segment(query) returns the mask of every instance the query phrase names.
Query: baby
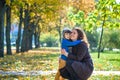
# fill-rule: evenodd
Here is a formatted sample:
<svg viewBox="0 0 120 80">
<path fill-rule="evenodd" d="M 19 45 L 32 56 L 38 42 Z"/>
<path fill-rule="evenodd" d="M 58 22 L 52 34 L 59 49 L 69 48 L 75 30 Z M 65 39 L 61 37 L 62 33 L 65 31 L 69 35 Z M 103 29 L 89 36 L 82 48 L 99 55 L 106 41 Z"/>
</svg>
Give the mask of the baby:
<svg viewBox="0 0 120 80">
<path fill-rule="evenodd" d="M 81 40 L 71 41 L 70 38 L 71 30 L 69 29 L 64 29 L 63 32 L 63 38 L 61 43 L 62 47 L 61 45 L 62 49 L 65 49 L 66 51 L 66 52 L 70 53 L 70 52 L 69 48 L 78 44 L 82 41 Z M 59 60 L 59 68 L 57 73 L 55 77 L 55 80 L 63 80 L 65 79 L 61 76 L 60 75 L 59 69 L 63 68 L 66 64 L 67 57 L 65 55 L 61 54 Z"/>
</svg>

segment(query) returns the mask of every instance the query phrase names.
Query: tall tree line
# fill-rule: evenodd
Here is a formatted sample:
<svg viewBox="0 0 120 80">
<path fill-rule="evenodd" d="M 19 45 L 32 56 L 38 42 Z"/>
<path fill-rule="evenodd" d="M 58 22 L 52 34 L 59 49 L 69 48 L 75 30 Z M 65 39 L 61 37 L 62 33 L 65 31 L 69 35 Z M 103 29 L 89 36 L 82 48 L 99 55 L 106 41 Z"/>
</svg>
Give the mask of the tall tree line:
<svg viewBox="0 0 120 80">
<path fill-rule="evenodd" d="M 85 7 L 84 6 L 84 5 L 86 6 L 89 4 L 93 6 L 92 8 L 94 8 L 94 0 L 89 0 L 91 1 L 87 4 L 85 4 L 86 2 L 86 0 L 80 0 L 79 2 L 68 0 L 29 0 L 0 0 L 0 57 L 4 57 L 4 27 L 6 27 L 6 33 L 5 31 L 6 36 L 7 50 L 7 54 L 11 55 L 12 54 L 11 47 L 10 34 L 11 24 L 11 20 L 13 16 L 10 16 L 13 14 L 17 16 L 19 18 L 18 23 L 19 23 L 18 34 L 16 42 L 16 51 L 17 53 L 22 52 L 28 51 L 28 50 L 32 49 L 32 37 L 34 34 L 35 40 L 35 46 L 36 48 L 40 47 L 40 35 L 41 31 L 46 32 L 50 30 L 48 29 L 57 29 L 61 41 L 61 30 L 63 26 L 64 28 L 63 21 L 68 18 L 66 17 L 67 15 L 68 7 L 71 6 L 77 7 L 77 11 L 78 10 L 80 9 L 87 13 L 90 11 L 88 7 L 86 8 L 88 9 L 81 9 Z M 21 29 L 23 29 L 23 35 L 21 35 Z M 80 5 L 83 5 L 83 7 L 80 7 Z M 84 10 L 88 10 L 89 11 L 84 11 Z M 4 19 L 6 20 L 4 23 Z M 79 6 L 74 6 L 77 5 Z M 6 17 L 5 15 L 6 12 Z M 73 3 L 75 4 L 72 4 Z M 68 5 L 69 4 L 71 5 Z M 67 14 L 64 14 L 65 13 Z M 7 25 L 4 25 L 5 24 Z"/>
<path fill-rule="evenodd" d="M 28 51 L 28 50 L 32 49 L 32 37 L 34 34 L 35 42 L 35 48 L 36 48 L 40 47 L 40 43 L 39 38 L 40 40 L 40 35 L 41 31 L 45 29 L 46 29 L 47 26 L 44 26 L 44 29 L 43 28 L 40 24 L 40 21 L 43 26 L 47 22 L 49 22 L 47 18 L 53 18 L 53 16 L 57 16 L 52 13 L 57 12 L 59 4 L 59 1 L 57 0 L 52 1 L 36 0 L 37 1 L 31 0 L 32 1 L 24 0 L 19 0 L 21 1 L 15 0 L 0 0 L 0 57 L 4 57 L 4 34 L 6 38 L 6 52 L 8 55 L 12 55 L 11 44 L 10 36 L 11 24 L 11 20 L 13 16 L 11 16 L 12 14 L 18 16 L 16 17 L 20 17 L 19 18 L 18 22 L 19 20 L 18 35 L 16 41 L 16 51 L 17 53 L 22 52 Z M 23 35 L 21 35 L 21 29 L 23 29 Z M 6 31 L 4 32 L 5 27 L 6 27 Z M 13 13 L 16 11 L 17 9 L 17 13 Z M 53 26 L 48 26 L 51 27 Z"/>
<path fill-rule="evenodd" d="M 35 25 L 34 24 L 32 21 L 31 23 L 30 21 L 30 17 L 31 9 L 30 11 L 29 6 L 26 2 L 25 7 L 27 8 L 22 7 L 24 6 L 16 7 L 19 9 L 19 13 L 21 13 L 17 16 L 19 16 L 19 21 L 18 36 L 16 42 L 16 51 L 17 53 L 22 52 L 29 51 L 27 50 L 32 49 L 32 37 L 35 31 L 35 29 L 33 28 L 37 28 L 33 26 L 36 26 L 38 23 Z M 8 55 L 12 55 L 11 46 L 10 34 L 11 26 L 11 13 L 12 15 L 11 8 L 13 6 L 20 6 L 17 4 L 18 5 L 13 5 L 11 6 L 10 4 L 6 4 L 8 3 L 4 0 L 0 1 L 0 37 L 1 35 L 0 40 L 0 57 L 4 57 L 4 34 L 6 38 L 6 52 Z M 24 24 L 23 35 L 21 35 L 22 23 Z M 37 44 L 38 42 L 39 44 L 39 38 L 35 38 L 38 39 L 38 40 L 35 41 Z M 6 30 L 4 33 L 5 25 L 6 26 Z M 36 43 L 36 49 L 38 47 L 39 47 Z M 23 12 L 26 15 L 24 16 L 23 17 Z M 39 36 L 40 35 L 36 35 L 35 37 Z M 21 50 L 20 47 L 20 42 L 21 44 Z M 21 40 L 22 37 L 22 42 Z M 11 1 L 10 3 L 12 3 Z M 6 13 L 6 17 L 5 15 Z M 31 24 L 33 23 L 33 25 Z M 37 43 L 36 41 L 37 41 L 38 41 Z"/>
</svg>

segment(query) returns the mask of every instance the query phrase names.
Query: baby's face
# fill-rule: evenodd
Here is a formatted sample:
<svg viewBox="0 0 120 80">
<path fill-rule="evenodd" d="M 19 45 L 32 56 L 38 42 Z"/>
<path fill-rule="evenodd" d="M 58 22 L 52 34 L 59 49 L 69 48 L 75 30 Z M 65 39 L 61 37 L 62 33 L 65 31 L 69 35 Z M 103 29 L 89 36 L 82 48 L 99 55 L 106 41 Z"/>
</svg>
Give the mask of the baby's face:
<svg viewBox="0 0 120 80">
<path fill-rule="evenodd" d="M 66 39 L 70 39 L 70 33 L 65 33 L 65 36 L 64 36 Z"/>
</svg>

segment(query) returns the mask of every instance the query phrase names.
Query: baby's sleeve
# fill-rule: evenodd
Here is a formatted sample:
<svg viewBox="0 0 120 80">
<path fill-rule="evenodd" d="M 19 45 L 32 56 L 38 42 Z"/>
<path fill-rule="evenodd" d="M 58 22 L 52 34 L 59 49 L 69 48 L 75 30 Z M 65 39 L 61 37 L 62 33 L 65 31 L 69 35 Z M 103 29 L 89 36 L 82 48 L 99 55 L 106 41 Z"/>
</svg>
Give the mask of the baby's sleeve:
<svg viewBox="0 0 120 80">
<path fill-rule="evenodd" d="M 81 40 L 72 41 L 65 39 L 62 41 L 62 45 L 67 46 L 74 46 L 82 42 L 81 41 Z"/>
</svg>

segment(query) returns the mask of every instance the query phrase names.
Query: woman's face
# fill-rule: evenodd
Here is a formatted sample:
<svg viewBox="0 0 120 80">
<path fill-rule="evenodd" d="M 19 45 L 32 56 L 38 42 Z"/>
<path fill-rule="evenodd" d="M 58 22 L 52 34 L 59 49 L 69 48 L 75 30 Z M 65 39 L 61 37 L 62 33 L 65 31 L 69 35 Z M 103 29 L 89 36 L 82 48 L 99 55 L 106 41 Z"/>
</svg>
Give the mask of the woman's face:
<svg viewBox="0 0 120 80">
<path fill-rule="evenodd" d="M 77 40 L 78 36 L 78 34 L 76 30 L 74 29 L 73 28 L 71 35 L 71 40 L 73 41 Z"/>
</svg>

